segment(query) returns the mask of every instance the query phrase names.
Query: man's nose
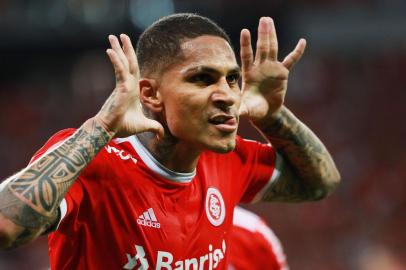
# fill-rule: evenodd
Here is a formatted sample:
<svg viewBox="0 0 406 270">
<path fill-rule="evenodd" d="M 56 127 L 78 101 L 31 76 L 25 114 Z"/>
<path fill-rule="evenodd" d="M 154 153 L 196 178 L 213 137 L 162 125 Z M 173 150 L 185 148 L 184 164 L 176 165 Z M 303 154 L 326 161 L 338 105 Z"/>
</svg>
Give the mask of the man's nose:
<svg viewBox="0 0 406 270">
<path fill-rule="evenodd" d="M 236 90 L 231 88 L 229 84 L 225 78 L 221 78 L 223 79 L 219 80 L 215 87 L 216 87 L 211 97 L 213 102 L 219 107 L 221 108 L 225 108 L 233 106 L 236 102 L 238 97 L 237 91 Z"/>
</svg>

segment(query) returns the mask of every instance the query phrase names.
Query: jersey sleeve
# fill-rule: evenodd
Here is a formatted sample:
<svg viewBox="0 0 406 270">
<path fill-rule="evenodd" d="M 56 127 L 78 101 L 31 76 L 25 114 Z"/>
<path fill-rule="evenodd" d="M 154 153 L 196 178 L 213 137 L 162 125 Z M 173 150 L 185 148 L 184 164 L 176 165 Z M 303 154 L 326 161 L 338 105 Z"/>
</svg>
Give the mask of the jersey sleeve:
<svg viewBox="0 0 406 270">
<path fill-rule="evenodd" d="M 50 151 L 55 148 L 62 143 L 72 135 L 76 130 L 72 128 L 68 129 L 65 129 L 58 132 L 53 135 L 38 151 L 34 154 L 29 163 L 30 164 L 37 160 L 39 158 L 44 154 Z"/>
<path fill-rule="evenodd" d="M 239 158 L 238 161 L 242 163 L 238 165 L 240 168 L 238 175 L 240 184 L 242 182 L 242 187 L 241 202 L 248 203 L 258 202 L 264 194 L 268 186 L 279 177 L 281 167 L 281 158 L 270 144 L 265 144 L 255 141 L 247 140 L 237 136 L 237 143 L 235 151 Z"/>
</svg>

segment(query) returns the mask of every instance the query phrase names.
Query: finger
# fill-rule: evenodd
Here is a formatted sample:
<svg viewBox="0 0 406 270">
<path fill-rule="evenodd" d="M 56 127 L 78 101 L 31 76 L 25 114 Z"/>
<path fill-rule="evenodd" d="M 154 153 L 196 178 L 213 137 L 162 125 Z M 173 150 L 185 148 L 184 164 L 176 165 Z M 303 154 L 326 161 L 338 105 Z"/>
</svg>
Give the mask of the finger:
<svg viewBox="0 0 406 270">
<path fill-rule="evenodd" d="M 124 54 L 125 54 L 128 61 L 130 73 L 136 75 L 138 75 L 139 71 L 138 64 L 134 48 L 133 47 L 131 40 L 129 36 L 125 34 L 121 34 L 120 37 L 121 41 L 123 45 Z"/>
<path fill-rule="evenodd" d="M 117 81 L 121 81 L 119 82 L 125 81 L 126 77 L 126 74 L 124 66 L 122 62 L 119 58 L 116 52 L 112 49 L 107 49 L 106 52 L 113 66 L 115 72 L 116 80 Z"/>
<path fill-rule="evenodd" d="M 248 115 L 248 109 L 245 103 L 243 102 L 242 101 L 239 109 L 239 116 L 243 116 Z"/>
<path fill-rule="evenodd" d="M 269 50 L 269 31 L 268 18 L 270 17 L 262 17 L 259 22 L 258 29 L 258 36 L 256 48 L 255 63 L 260 63 L 266 60 L 268 56 Z"/>
<path fill-rule="evenodd" d="M 253 61 L 253 52 L 251 44 L 251 36 L 249 30 L 245 29 L 244 28 L 241 32 L 240 39 L 240 52 L 242 71 L 243 77 L 244 79 L 245 75 L 250 69 L 252 65 Z"/>
<path fill-rule="evenodd" d="M 146 119 L 146 124 L 145 131 L 155 132 L 158 138 L 159 139 L 163 138 L 164 134 L 164 129 L 161 123 L 158 122 L 158 121 L 147 118 Z"/>
<path fill-rule="evenodd" d="M 303 39 L 300 39 L 294 50 L 286 56 L 282 63 L 286 68 L 290 70 L 301 58 L 305 50 L 306 46 L 306 40 L 302 38 Z"/>
<path fill-rule="evenodd" d="M 268 57 L 270 60 L 277 61 L 278 53 L 278 43 L 275 25 L 274 26 L 274 22 L 270 17 L 269 19 L 269 33 L 268 31 L 269 39 L 269 50 Z"/>
<path fill-rule="evenodd" d="M 111 46 L 111 47 L 116 53 L 122 63 L 123 63 L 124 67 L 128 67 L 128 63 L 127 59 L 119 42 L 116 36 L 114 35 L 109 35 L 109 38 L 108 36 Z"/>
</svg>

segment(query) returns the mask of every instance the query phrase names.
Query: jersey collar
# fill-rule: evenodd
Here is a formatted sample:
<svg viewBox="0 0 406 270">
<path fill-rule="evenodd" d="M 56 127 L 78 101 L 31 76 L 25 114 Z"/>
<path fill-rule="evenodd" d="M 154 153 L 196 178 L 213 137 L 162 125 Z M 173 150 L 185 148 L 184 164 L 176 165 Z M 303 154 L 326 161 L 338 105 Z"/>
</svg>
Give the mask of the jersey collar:
<svg viewBox="0 0 406 270">
<path fill-rule="evenodd" d="M 190 183 L 196 174 L 196 168 L 193 172 L 187 173 L 182 173 L 170 170 L 159 162 L 153 156 L 143 144 L 139 141 L 138 137 L 134 135 L 126 138 L 118 138 L 113 141 L 118 144 L 125 142 L 129 142 L 145 164 L 149 168 L 156 173 L 166 179 L 179 183 Z"/>
</svg>

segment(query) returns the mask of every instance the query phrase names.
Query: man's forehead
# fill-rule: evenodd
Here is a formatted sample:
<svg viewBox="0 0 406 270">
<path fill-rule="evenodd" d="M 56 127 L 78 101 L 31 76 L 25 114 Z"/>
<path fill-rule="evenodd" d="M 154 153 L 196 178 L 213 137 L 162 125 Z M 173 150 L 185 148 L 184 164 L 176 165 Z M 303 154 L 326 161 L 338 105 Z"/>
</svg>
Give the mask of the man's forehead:
<svg viewBox="0 0 406 270">
<path fill-rule="evenodd" d="M 180 64 L 182 70 L 189 69 L 194 69 L 205 66 L 217 69 L 236 69 L 238 66 L 234 53 L 231 47 L 227 41 L 222 38 L 214 36 L 207 36 L 201 36 L 193 39 L 187 40 L 181 44 L 182 54 L 182 60 Z"/>
</svg>

